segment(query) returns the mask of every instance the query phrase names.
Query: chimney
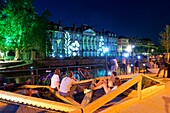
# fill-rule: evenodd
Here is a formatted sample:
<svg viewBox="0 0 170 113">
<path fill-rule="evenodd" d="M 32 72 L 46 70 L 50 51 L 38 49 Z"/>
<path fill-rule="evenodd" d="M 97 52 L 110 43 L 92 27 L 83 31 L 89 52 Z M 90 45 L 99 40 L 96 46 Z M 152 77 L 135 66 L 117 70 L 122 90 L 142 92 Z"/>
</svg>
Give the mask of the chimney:
<svg viewBox="0 0 170 113">
<path fill-rule="evenodd" d="M 62 26 L 62 21 L 60 19 L 59 24 L 59 26 Z"/>
<path fill-rule="evenodd" d="M 74 23 L 73 26 L 73 30 L 76 30 L 76 23 Z"/>
<path fill-rule="evenodd" d="M 102 32 L 102 34 L 105 35 L 105 29 L 103 27 Z"/>
</svg>

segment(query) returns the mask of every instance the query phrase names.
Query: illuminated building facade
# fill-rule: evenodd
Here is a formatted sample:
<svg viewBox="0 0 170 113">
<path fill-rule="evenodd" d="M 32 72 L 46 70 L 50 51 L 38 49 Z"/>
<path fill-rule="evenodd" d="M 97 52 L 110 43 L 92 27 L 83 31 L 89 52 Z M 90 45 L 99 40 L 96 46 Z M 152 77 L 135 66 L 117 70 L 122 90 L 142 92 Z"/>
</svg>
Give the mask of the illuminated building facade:
<svg viewBox="0 0 170 113">
<path fill-rule="evenodd" d="M 119 56 L 122 56 L 122 53 L 125 52 L 127 51 L 125 51 L 129 44 L 129 38 L 121 36 L 119 36 L 118 39 L 118 43 L 117 48 L 119 49 L 117 49 Z"/>
<path fill-rule="evenodd" d="M 115 33 L 110 32 L 106 31 L 99 32 L 95 31 L 93 27 L 86 25 L 85 24 L 78 28 L 77 29 L 76 24 L 73 24 L 73 27 L 64 27 L 63 29 L 61 22 L 58 23 L 60 24 L 54 24 L 53 22 L 53 28 L 52 26 L 50 30 L 48 30 L 48 36 L 50 36 L 52 45 L 53 52 L 47 56 L 52 57 L 77 57 L 101 57 L 105 55 L 104 50 L 105 47 L 109 48 L 108 56 L 117 56 L 117 40 L 118 40 L 115 34 Z"/>
</svg>

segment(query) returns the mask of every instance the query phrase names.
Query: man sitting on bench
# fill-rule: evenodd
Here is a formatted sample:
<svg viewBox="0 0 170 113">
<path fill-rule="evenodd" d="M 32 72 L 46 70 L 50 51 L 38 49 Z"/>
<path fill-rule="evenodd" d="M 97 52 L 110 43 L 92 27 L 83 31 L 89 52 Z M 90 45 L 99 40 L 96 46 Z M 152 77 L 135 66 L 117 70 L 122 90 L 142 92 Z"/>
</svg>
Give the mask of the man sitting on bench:
<svg viewBox="0 0 170 113">
<path fill-rule="evenodd" d="M 59 93 L 61 96 L 69 97 L 73 98 L 73 93 L 74 95 L 75 91 L 79 91 L 77 93 L 83 92 L 83 90 L 85 94 L 86 93 L 92 90 L 85 89 L 79 85 L 77 84 L 79 84 L 78 81 L 75 80 L 73 74 L 73 73 L 71 70 L 68 74 L 68 77 L 64 77 L 61 82 L 60 86 Z"/>
</svg>

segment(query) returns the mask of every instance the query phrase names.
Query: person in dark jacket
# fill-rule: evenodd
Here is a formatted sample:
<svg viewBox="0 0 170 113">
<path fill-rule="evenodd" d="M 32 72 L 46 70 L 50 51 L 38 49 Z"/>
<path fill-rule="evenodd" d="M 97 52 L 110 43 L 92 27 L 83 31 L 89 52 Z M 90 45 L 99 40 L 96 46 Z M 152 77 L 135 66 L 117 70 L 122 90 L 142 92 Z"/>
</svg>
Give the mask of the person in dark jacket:
<svg viewBox="0 0 170 113">
<path fill-rule="evenodd" d="M 165 74 L 168 69 L 168 63 L 163 57 L 160 62 L 160 66 L 157 76 L 158 78 L 160 73 L 163 69 L 164 70 L 164 74 L 163 77 L 165 77 Z"/>
</svg>

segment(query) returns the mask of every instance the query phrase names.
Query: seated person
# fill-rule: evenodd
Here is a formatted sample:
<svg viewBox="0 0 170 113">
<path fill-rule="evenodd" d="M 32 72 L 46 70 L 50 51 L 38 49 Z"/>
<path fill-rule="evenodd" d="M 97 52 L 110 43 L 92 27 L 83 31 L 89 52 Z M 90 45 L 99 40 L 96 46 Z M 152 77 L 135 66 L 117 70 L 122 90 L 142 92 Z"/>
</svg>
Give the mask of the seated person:
<svg viewBox="0 0 170 113">
<path fill-rule="evenodd" d="M 59 91 L 60 79 L 60 69 L 56 69 L 54 73 L 54 74 L 51 79 L 51 83 L 50 87 L 55 90 L 58 91 Z"/>
<path fill-rule="evenodd" d="M 20 83 L 13 83 L 7 84 L 2 81 L 1 80 L 0 86 L 0 90 L 13 91 L 14 91 L 19 87 L 23 85 L 27 85 L 31 83 L 31 81 L 29 78 L 26 82 Z"/>
<path fill-rule="evenodd" d="M 113 90 L 118 89 L 116 88 L 122 84 L 119 78 L 115 76 L 117 76 L 117 73 L 113 71 L 110 77 L 108 79 L 108 83 L 107 81 L 104 77 L 104 79 L 99 79 L 101 80 L 97 83 L 93 82 L 94 83 L 94 87 L 93 85 L 92 90 L 95 90 L 103 88 L 106 94 L 107 93 L 108 93 Z"/>
<path fill-rule="evenodd" d="M 68 77 L 64 77 L 61 82 L 60 86 L 59 93 L 61 96 L 69 97 L 73 98 L 73 93 L 74 95 L 76 88 L 78 92 L 76 93 L 79 93 L 85 91 L 86 93 L 90 91 L 92 90 L 90 90 L 84 89 L 84 88 L 77 84 L 79 84 L 74 78 L 73 73 L 71 70 L 68 74 Z"/>
<path fill-rule="evenodd" d="M 31 83 L 31 79 L 29 79 L 25 82 L 19 83 L 13 83 L 7 84 L 2 81 L 4 80 L 0 80 L 0 90 L 10 91 L 14 91 L 18 89 L 17 88 L 23 85 L 27 85 Z M 32 96 L 34 94 L 38 96 L 38 98 L 39 96 L 40 98 L 39 93 L 37 90 L 31 89 L 23 89 L 21 90 L 17 93 L 29 96 Z"/>
<path fill-rule="evenodd" d="M 19 94 L 28 95 L 26 96 L 30 96 L 37 95 L 35 96 L 40 97 L 39 92 L 38 90 L 35 90 L 31 88 L 27 88 L 29 89 L 22 89 L 19 93 Z"/>
<path fill-rule="evenodd" d="M 109 88 L 107 86 L 107 82 L 105 78 L 101 79 L 100 80 L 98 83 L 96 83 L 93 81 L 92 91 L 93 90 L 95 90 L 103 88 L 106 94 L 107 93 L 109 92 Z"/>
</svg>

